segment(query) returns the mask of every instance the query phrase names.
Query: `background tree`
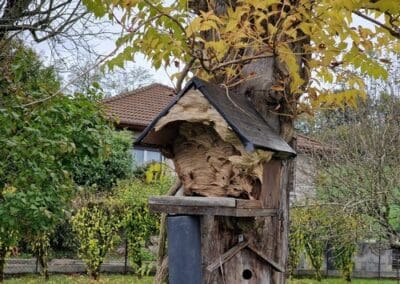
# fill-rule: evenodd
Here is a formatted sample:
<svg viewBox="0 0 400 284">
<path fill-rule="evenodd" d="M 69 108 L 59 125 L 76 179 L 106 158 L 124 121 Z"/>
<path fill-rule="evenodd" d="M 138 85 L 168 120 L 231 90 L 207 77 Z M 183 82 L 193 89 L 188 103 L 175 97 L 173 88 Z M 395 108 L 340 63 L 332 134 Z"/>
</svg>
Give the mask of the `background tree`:
<svg viewBox="0 0 400 284">
<path fill-rule="evenodd" d="M 125 131 L 113 131 L 111 130 L 100 133 L 101 137 L 97 137 L 99 141 L 103 140 L 106 144 L 104 149 L 108 152 L 105 156 L 95 160 L 91 153 L 79 153 L 71 166 L 71 171 L 75 184 L 86 187 L 92 187 L 96 192 L 103 191 L 111 191 L 113 187 L 118 183 L 116 181 L 131 178 L 134 168 L 132 156 L 132 133 Z"/>
<path fill-rule="evenodd" d="M 50 96 L 59 90 L 59 83 L 53 68 L 44 66 L 35 53 L 18 42 L 13 42 L 4 56 L 0 74 L 0 198 L 0 253 L 0 264 L 4 262 L 5 253 L 23 237 L 29 242 L 36 244 L 43 235 L 52 233 L 56 225 L 62 221 L 69 210 L 69 204 L 75 192 L 74 173 L 83 157 L 104 160 L 108 153 L 107 133 L 111 131 L 111 124 L 94 100 L 99 96 L 92 92 L 91 97 L 81 95 L 69 96 L 62 95 Z M 39 104 L 30 104 L 43 99 L 47 99 Z M 49 246 L 41 246 L 41 251 Z"/>
<path fill-rule="evenodd" d="M 399 5 L 390 1 L 339 1 L 282 0 L 260 1 L 248 0 L 226 1 L 222 0 L 210 1 L 124 1 L 92 0 L 87 2 L 88 7 L 98 16 L 108 15 L 120 24 L 124 33 L 115 43 L 124 50 L 109 62 L 108 66 L 122 66 L 124 61 L 132 59 L 137 52 L 143 52 L 155 67 L 185 64 L 177 80 L 178 91 L 186 75 L 192 73 L 232 90 L 236 89 L 249 96 L 261 114 L 285 140 L 290 141 L 294 132 L 293 121 L 300 112 L 312 112 L 322 106 L 342 106 L 346 104 L 355 105 L 357 97 L 365 97 L 364 82 L 355 71 L 360 71 L 376 78 L 386 78 L 384 50 L 399 52 Z M 259 244 L 267 254 L 285 265 L 287 253 L 287 235 L 288 209 L 285 202 L 291 182 L 281 187 L 281 206 L 283 210 L 283 222 L 276 219 L 266 219 L 264 228 L 270 226 L 277 228 L 268 244 Z M 370 28 L 358 26 L 352 22 L 354 14 L 375 26 Z M 342 83 L 346 88 L 339 93 L 330 90 L 330 83 Z M 282 165 L 288 181 L 292 163 Z M 284 278 L 282 274 L 273 273 L 274 282 L 282 283 Z M 117 8 L 123 11 L 121 18 L 114 15 Z M 336 73 L 338 65 L 343 71 Z"/>
<path fill-rule="evenodd" d="M 103 20 L 101 24 L 95 21 L 93 15 L 89 13 L 81 0 L 65 0 L 61 1 L 41 0 L 2 0 L 0 3 L 0 47 L 9 44 L 10 40 L 18 38 L 27 41 L 33 40 L 36 44 L 44 42 L 47 42 L 52 49 L 52 53 L 57 53 L 57 49 L 61 47 L 64 52 L 73 50 L 82 49 L 93 52 L 94 50 L 90 43 L 95 36 L 99 39 L 103 39 L 113 34 L 108 28 L 107 21 Z"/>
<path fill-rule="evenodd" d="M 92 87 L 93 83 L 97 83 L 102 90 L 105 97 L 117 95 L 121 93 L 128 92 L 152 83 L 155 80 L 149 70 L 141 66 L 133 65 L 124 66 L 124 68 L 119 68 L 112 70 L 101 70 L 100 66 L 93 68 L 96 63 L 96 62 L 90 61 L 83 63 L 74 63 L 69 69 L 70 75 L 68 79 L 73 83 L 69 87 L 70 92 L 84 92 Z M 77 80 L 76 78 L 77 74 L 81 74 Z"/>
<path fill-rule="evenodd" d="M 341 205 L 344 210 L 362 215 L 366 221 L 370 222 L 372 230 L 370 238 L 386 239 L 392 247 L 399 247 L 400 241 L 400 233 L 398 225 L 400 202 L 400 178 L 398 174 L 400 170 L 399 162 L 400 150 L 398 146 L 400 142 L 400 97 L 383 94 L 370 98 L 364 102 L 360 102 L 357 110 L 347 110 L 347 119 L 340 123 L 320 132 L 320 137 L 336 149 L 331 154 L 327 153 L 320 162 L 318 181 L 318 196 L 322 202 L 336 203 Z M 344 112 L 338 111 L 333 114 L 327 114 L 327 116 L 339 116 Z"/>
<path fill-rule="evenodd" d="M 150 242 L 150 237 L 158 234 L 160 224 L 159 216 L 149 211 L 148 204 L 148 196 L 164 195 L 171 186 L 173 179 L 171 175 L 164 173 L 163 177 L 150 179 L 142 177 L 131 180 L 121 181 L 115 189 L 114 201 L 115 205 L 119 207 L 122 214 L 122 225 L 125 231 L 126 240 L 128 243 L 130 262 L 136 273 L 145 274 L 149 272 L 153 266 L 147 267 L 143 265 L 145 260 L 153 262 L 155 257 L 147 248 Z M 155 172 L 148 168 L 147 172 L 150 171 Z M 161 170 L 159 170 L 157 174 L 161 174 Z"/>
<path fill-rule="evenodd" d="M 18 33 L 25 32 L 29 32 L 36 42 L 40 42 L 61 34 L 71 27 L 71 25 L 86 15 L 88 13 L 81 7 L 81 1 L 62 1 L 58 3 L 54 3 L 53 1 L 41 0 L 31 0 L 9 1 L 5 0 L 1 2 L 0 9 L 0 41 L 13 36 Z"/>
<path fill-rule="evenodd" d="M 362 219 L 358 215 L 344 211 L 341 211 L 339 205 L 317 204 L 294 204 L 291 214 L 290 237 L 290 251 L 289 255 L 290 273 L 293 275 L 299 263 L 301 256 L 304 255 L 309 259 L 311 265 L 315 271 L 315 277 L 318 281 L 322 281 L 321 270 L 325 253 L 329 251 L 336 266 L 346 281 L 351 281 L 351 276 L 354 264 L 353 257 L 356 251 L 357 243 L 364 235 L 365 224 Z"/>
</svg>

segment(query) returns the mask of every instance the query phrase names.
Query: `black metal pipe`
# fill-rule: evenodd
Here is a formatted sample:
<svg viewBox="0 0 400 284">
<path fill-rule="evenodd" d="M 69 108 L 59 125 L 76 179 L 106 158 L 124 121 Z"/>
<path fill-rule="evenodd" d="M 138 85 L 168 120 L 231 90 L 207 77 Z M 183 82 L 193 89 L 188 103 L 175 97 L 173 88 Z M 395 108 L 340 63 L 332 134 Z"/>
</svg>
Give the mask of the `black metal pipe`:
<svg viewBox="0 0 400 284">
<path fill-rule="evenodd" d="M 201 284 L 202 282 L 201 247 L 200 222 L 198 216 L 181 215 L 175 216 L 170 215 L 168 218 L 168 252 L 169 274 L 169 284 Z"/>
</svg>

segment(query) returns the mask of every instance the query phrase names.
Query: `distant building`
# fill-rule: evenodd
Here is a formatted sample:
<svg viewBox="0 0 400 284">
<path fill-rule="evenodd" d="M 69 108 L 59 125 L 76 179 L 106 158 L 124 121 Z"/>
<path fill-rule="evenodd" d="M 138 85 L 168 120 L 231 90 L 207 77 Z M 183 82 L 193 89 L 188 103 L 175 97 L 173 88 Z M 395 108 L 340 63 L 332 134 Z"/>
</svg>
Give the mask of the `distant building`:
<svg viewBox="0 0 400 284">
<path fill-rule="evenodd" d="M 126 129 L 133 132 L 133 137 L 137 137 L 147 126 L 153 118 L 157 116 L 161 110 L 171 102 L 175 95 L 174 89 L 164 85 L 155 83 L 126 93 L 124 93 L 105 99 L 102 101 L 109 116 L 115 118 L 117 122 L 116 125 L 117 129 Z M 132 149 L 132 154 L 137 164 L 142 165 L 152 161 L 161 162 L 163 161 L 163 157 L 157 149 L 146 147 L 136 147 Z"/>
</svg>

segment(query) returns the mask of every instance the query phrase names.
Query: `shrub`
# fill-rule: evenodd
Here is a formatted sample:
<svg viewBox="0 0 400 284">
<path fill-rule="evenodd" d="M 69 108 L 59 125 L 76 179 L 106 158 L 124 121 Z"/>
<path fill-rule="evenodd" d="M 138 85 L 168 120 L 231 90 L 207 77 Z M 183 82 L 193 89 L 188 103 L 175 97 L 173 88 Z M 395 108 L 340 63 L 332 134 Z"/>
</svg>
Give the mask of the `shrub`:
<svg viewBox="0 0 400 284">
<path fill-rule="evenodd" d="M 34 235 L 31 236 L 28 241 L 31 247 L 33 255 L 35 256 L 42 269 L 42 275 L 44 276 L 45 280 L 48 280 L 49 276 L 48 271 L 48 259 L 50 244 L 50 235 L 52 235 L 48 232 L 44 232 L 42 233 L 38 233 Z"/>
<path fill-rule="evenodd" d="M 0 68 L 0 177 L 0 282 L 2 278 L 4 259 L 8 251 L 23 239 L 34 243 L 43 237 L 39 235 L 53 233 L 56 226 L 63 221 L 70 208 L 70 201 L 74 197 L 76 188 L 73 177 L 74 169 L 80 167 L 80 161 L 85 159 L 90 163 L 105 159 L 108 143 L 104 138 L 111 129 L 111 125 L 97 101 L 98 96 L 94 90 L 89 94 L 63 95 L 59 89 L 60 83 L 54 68 L 44 66 L 37 54 L 19 42 L 13 41 L 2 50 L 2 64 Z M 49 246 L 43 241 L 41 251 Z"/>
<path fill-rule="evenodd" d="M 104 260 L 107 253 L 114 245 L 118 239 L 118 233 L 120 226 L 120 221 L 118 214 L 108 202 L 103 203 L 90 203 L 86 206 L 80 209 L 75 216 L 72 217 L 72 223 L 73 229 L 77 236 L 79 242 L 78 255 L 85 262 L 89 274 L 93 279 L 97 280 L 100 272 L 100 267 Z"/>
<path fill-rule="evenodd" d="M 109 130 L 102 137 L 106 142 L 106 154 L 104 158 L 95 160 L 88 155 L 83 155 L 79 156 L 73 168 L 73 176 L 76 184 L 87 187 L 90 186 L 102 191 L 109 191 L 116 185 L 118 180 L 123 179 L 127 179 L 131 177 L 133 172 L 133 163 L 131 151 L 132 143 L 132 134 L 127 131 L 115 131 Z"/>
<path fill-rule="evenodd" d="M 149 243 L 151 236 L 159 234 L 158 233 L 160 219 L 158 214 L 151 213 L 148 208 L 148 197 L 151 196 L 165 194 L 172 185 L 173 179 L 168 174 L 162 178 L 148 182 L 139 179 L 131 180 L 127 180 L 119 183 L 115 189 L 116 201 L 121 209 L 123 215 L 123 225 L 128 243 L 129 255 L 131 263 L 137 272 L 144 271 L 149 271 L 149 269 L 143 269 L 143 260 L 150 260 L 152 256 L 146 249 L 146 247 Z"/>
<path fill-rule="evenodd" d="M 305 252 L 312 266 L 315 270 L 315 276 L 318 281 L 322 281 L 320 272 L 323 260 L 324 253 L 328 246 L 328 244 L 332 247 L 334 260 L 337 267 L 340 271 L 342 275 L 347 281 L 351 281 L 351 274 L 353 266 L 353 262 L 352 258 L 356 250 L 357 241 L 358 237 L 355 228 L 359 228 L 362 223 L 358 217 L 340 210 L 334 206 L 309 205 L 309 206 L 294 207 L 291 211 L 291 215 L 290 234 L 289 238 L 290 246 L 289 258 L 290 262 L 290 272 L 293 273 L 299 262 L 301 254 Z"/>
</svg>

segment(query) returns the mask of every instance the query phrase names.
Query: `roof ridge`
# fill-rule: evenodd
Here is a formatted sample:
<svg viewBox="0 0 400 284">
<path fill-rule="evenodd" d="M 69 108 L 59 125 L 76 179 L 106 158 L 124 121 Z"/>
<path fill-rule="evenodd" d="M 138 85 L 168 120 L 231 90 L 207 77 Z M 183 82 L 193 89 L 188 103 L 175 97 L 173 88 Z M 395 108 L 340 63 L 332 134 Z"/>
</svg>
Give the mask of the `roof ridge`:
<svg viewBox="0 0 400 284">
<path fill-rule="evenodd" d="M 145 86 L 135 89 L 131 91 L 121 93 L 117 95 L 107 98 L 102 99 L 101 102 L 105 103 L 114 101 L 128 96 L 135 95 L 139 93 L 150 89 L 158 86 L 169 90 L 175 93 L 175 91 L 173 88 L 160 83 L 155 82 Z"/>
<path fill-rule="evenodd" d="M 302 133 L 297 133 L 297 132 L 294 134 L 298 137 L 301 137 L 308 140 L 318 143 L 322 145 L 324 144 L 324 143 L 314 138 L 309 136 Z"/>
</svg>

